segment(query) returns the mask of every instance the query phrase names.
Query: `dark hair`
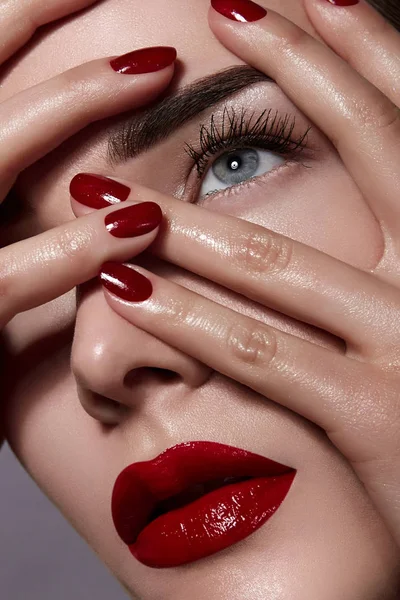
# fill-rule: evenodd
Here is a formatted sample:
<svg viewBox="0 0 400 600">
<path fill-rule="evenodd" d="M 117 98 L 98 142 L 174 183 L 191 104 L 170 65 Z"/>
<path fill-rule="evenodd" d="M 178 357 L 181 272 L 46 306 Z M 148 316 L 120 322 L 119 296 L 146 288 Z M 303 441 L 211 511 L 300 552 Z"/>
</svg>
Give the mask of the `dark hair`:
<svg viewBox="0 0 400 600">
<path fill-rule="evenodd" d="M 399 0 L 368 0 L 368 2 L 382 14 L 390 23 L 400 32 L 400 5 Z"/>
</svg>

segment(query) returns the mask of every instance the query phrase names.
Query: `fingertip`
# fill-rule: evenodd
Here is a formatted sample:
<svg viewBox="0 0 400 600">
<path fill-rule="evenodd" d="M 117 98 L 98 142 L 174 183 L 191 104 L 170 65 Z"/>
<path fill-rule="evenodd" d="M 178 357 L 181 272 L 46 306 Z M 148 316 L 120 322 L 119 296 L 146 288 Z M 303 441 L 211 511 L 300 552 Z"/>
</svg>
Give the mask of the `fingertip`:
<svg viewBox="0 0 400 600">
<path fill-rule="evenodd" d="M 233 22 L 237 24 L 247 24 L 259 21 L 263 19 L 267 16 L 268 12 L 266 8 L 260 4 L 251 0 L 211 0 L 211 9 L 216 17 L 226 22 Z"/>
<path fill-rule="evenodd" d="M 114 58 L 110 61 L 110 65 L 113 70 L 119 74 L 128 75 L 138 75 L 158 72 L 173 66 L 177 58 L 177 52 L 176 48 L 168 46 L 159 46 L 155 47 L 148 47 L 135 50 Z"/>
<path fill-rule="evenodd" d="M 130 187 L 118 181 L 102 175 L 89 173 L 79 173 L 71 180 L 69 189 L 71 198 L 71 207 L 76 217 L 82 216 L 103 208 L 107 208 L 127 201 L 130 195 L 131 191 Z"/>
</svg>

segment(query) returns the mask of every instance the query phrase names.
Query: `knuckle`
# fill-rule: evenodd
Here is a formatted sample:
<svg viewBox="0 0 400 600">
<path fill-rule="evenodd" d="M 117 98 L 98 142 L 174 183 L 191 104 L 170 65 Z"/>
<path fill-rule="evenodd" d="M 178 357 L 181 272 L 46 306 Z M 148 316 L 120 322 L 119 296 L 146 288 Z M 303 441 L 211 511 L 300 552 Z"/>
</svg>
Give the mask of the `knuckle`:
<svg viewBox="0 0 400 600">
<path fill-rule="evenodd" d="M 43 250 L 44 254 L 48 254 L 48 256 L 64 258 L 74 261 L 78 258 L 84 260 L 87 256 L 89 252 L 90 246 L 94 236 L 94 230 L 89 226 L 87 226 L 78 230 L 74 229 L 65 229 L 49 239 L 46 246 Z"/>
<path fill-rule="evenodd" d="M 254 326 L 250 328 L 242 324 L 234 324 L 228 331 L 226 338 L 226 349 L 229 356 L 243 365 L 253 367 L 260 367 L 264 368 L 270 366 L 276 356 L 277 350 L 277 340 L 272 330 L 262 325 Z"/>
<path fill-rule="evenodd" d="M 82 65 L 68 70 L 58 75 L 53 81 L 53 85 L 55 89 L 55 93 L 60 99 L 64 106 L 69 102 L 79 99 L 79 103 L 74 105 L 74 109 L 79 108 L 80 111 L 85 111 L 86 100 L 93 100 L 104 92 L 104 84 L 101 77 L 94 78 L 91 72 L 88 70 L 87 65 Z M 61 95 L 59 91 L 61 89 Z"/>
<path fill-rule="evenodd" d="M 246 273 L 253 277 L 265 276 L 267 273 L 274 274 L 287 270 L 291 263 L 293 254 L 293 244 L 292 240 L 281 236 L 266 232 L 252 232 L 245 235 L 239 242 L 238 251 L 234 253 L 238 264 L 236 266 L 246 269 Z"/>
<path fill-rule="evenodd" d="M 381 113 L 378 116 L 377 124 L 379 129 L 385 131 L 385 133 L 393 133 L 397 141 L 400 141 L 400 108 L 397 107 L 390 103 L 389 105 L 383 109 Z"/>
<path fill-rule="evenodd" d="M 371 98 L 367 103 L 363 102 L 356 105 L 356 117 L 361 126 L 366 129 L 369 136 L 371 128 L 386 132 L 393 131 L 398 139 L 400 136 L 400 109 L 391 102 L 378 91 L 376 91 L 376 98 Z"/>
<path fill-rule="evenodd" d="M 309 44 L 310 38 L 309 34 L 307 33 L 301 28 L 297 26 L 293 23 L 288 23 L 285 27 L 285 35 L 280 37 L 282 38 L 279 40 L 280 46 L 280 51 L 290 55 L 295 51 L 297 55 L 298 51 L 303 49 L 303 47 Z"/>
<path fill-rule="evenodd" d="M 12 307 L 17 301 L 15 290 L 14 281 L 15 262 L 12 257 L 8 256 L 6 260 L 1 260 L 0 265 L 0 325 L 4 325 L 13 315 Z"/>
<path fill-rule="evenodd" d="M 184 326 L 193 327 L 198 317 L 196 317 L 196 312 L 194 304 L 195 301 L 187 298 L 175 298 L 169 300 L 166 307 L 165 316 L 168 318 L 169 326 L 173 328 L 177 327 L 178 328 Z"/>
<path fill-rule="evenodd" d="M 85 90 L 85 82 L 80 72 L 79 68 L 74 68 L 68 70 L 61 73 L 57 76 L 57 80 L 54 80 L 54 86 L 68 91 L 68 95 L 73 97 L 78 96 L 83 94 Z"/>
</svg>

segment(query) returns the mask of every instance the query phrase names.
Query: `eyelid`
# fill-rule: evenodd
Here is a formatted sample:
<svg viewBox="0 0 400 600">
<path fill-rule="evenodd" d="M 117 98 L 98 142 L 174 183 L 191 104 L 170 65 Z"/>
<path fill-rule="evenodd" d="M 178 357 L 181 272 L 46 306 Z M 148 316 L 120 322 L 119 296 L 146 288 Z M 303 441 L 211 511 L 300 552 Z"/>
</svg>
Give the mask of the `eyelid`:
<svg viewBox="0 0 400 600">
<path fill-rule="evenodd" d="M 273 115 L 273 109 L 265 109 L 256 117 L 257 112 L 253 111 L 249 117 L 247 109 L 241 108 L 238 114 L 235 108 L 224 107 L 221 125 L 216 124 L 215 114 L 211 115 L 209 126 L 202 124 L 200 130 L 199 150 L 195 149 L 192 145 L 186 144 L 185 149 L 196 166 L 200 178 L 204 173 L 208 163 L 208 159 L 215 156 L 219 152 L 248 147 L 257 147 L 286 156 L 292 156 L 306 147 L 308 133 L 312 127 L 308 127 L 301 135 L 294 136 L 296 124 L 296 116 L 285 113 L 281 115 L 277 109 Z"/>
<path fill-rule="evenodd" d="M 193 191 L 187 201 L 195 203 L 199 206 L 203 206 L 208 202 L 206 201 L 214 202 L 230 196 L 234 198 L 236 195 L 241 196 L 246 189 L 255 186 L 259 186 L 267 184 L 268 179 L 282 176 L 290 169 L 291 170 L 299 168 L 312 168 L 311 165 L 306 165 L 302 162 L 294 159 L 289 159 L 289 160 L 273 169 L 261 175 L 251 178 L 227 188 L 211 192 L 201 198 L 193 198 Z M 286 176 L 284 181 L 287 181 Z"/>
<path fill-rule="evenodd" d="M 200 188 L 199 199 L 202 199 L 211 192 L 216 192 L 222 189 L 226 189 L 244 182 L 248 180 L 260 177 L 274 170 L 279 166 L 287 162 L 287 158 L 263 149 L 253 147 L 251 148 L 238 149 L 232 152 L 226 152 L 218 159 L 214 160 L 207 170 L 201 182 Z M 232 159 L 238 161 L 235 170 L 233 167 Z"/>
<path fill-rule="evenodd" d="M 200 138 L 198 151 L 193 145 L 185 144 L 185 150 L 191 158 L 192 164 L 185 189 L 189 188 L 190 202 L 201 201 L 198 197 L 204 177 L 213 163 L 221 156 L 234 150 L 253 147 L 273 152 L 287 159 L 286 164 L 292 159 L 297 158 L 300 153 L 314 154 L 308 146 L 308 135 L 312 127 L 308 127 L 300 134 L 294 135 L 296 124 L 296 116 L 285 113 L 281 113 L 277 110 L 273 113 L 272 109 L 267 109 L 260 111 L 253 111 L 249 117 L 247 109 L 241 107 L 238 114 L 237 109 L 224 107 L 221 125 L 216 125 L 215 114 L 211 115 L 209 127 L 203 124 L 200 127 Z M 197 170 L 195 184 L 191 184 L 195 166 Z M 223 191 L 242 186 L 244 182 L 230 187 Z M 266 175 L 252 178 L 247 181 L 260 179 Z M 276 172 L 275 168 L 270 172 Z"/>
</svg>

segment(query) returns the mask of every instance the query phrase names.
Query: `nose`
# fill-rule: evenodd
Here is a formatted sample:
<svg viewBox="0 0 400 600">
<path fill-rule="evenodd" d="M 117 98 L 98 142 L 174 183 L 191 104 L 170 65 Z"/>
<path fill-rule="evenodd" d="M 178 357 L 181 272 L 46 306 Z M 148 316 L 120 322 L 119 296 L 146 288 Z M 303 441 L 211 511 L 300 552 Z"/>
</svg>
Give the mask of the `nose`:
<svg viewBox="0 0 400 600">
<path fill-rule="evenodd" d="M 212 369 L 145 332 L 128 323 L 111 310 L 105 300 L 101 288 L 92 286 L 92 289 L 82 289 L 77 314 L 71 360 L 71 368 L 77 382 L 79 398 L 83 407 L 88 414 L 105 424 L 118 424 L 126 412 L 139 405 L 149 398 L 156 400 L 164 394 L 167 384 L 169 395 L 173 392 L 174 383 L 182 391 L 182 386 L 191 389 L 200 387 L 209 379 Z"/>
</svg>

